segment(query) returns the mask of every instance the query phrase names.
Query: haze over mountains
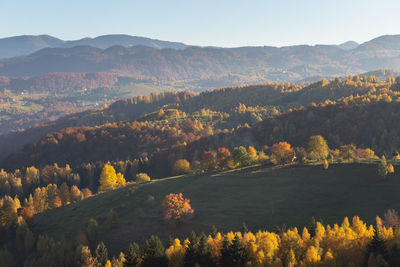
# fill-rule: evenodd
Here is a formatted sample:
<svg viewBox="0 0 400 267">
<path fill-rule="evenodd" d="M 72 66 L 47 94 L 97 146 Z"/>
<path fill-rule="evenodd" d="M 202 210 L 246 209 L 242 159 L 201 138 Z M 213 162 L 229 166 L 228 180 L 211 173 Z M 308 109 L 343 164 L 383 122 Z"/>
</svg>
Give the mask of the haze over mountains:
<svg viewBox="0 0 400 267">
<path fill-rule="evenodd" d="M 119 73 L 141 77 L 149 77 L 162 80 L 191 80 L 195 79 L 208 82 L 208 86 L 200 85 L 198 90 L 224 85 L 234 85 L 248 82 L 295 81 L 314 76 L 346 75 L 384 68 L 400 69 L 400 35 L 382 36 L 359 45 L 353 42 L 349 42 L 339 45 L 302 45 L 283 47 L 250 47 L 228 48 L 186 46 L 181 43 L 172 43 L 145 38 L 120 35 L 99 36 L 93 39 L 87 38 L 76 41 L 64 41 L 48 36 L 28 36 L 16 37 L 0 40 L 0 50 L 3 54 L 14 55 L 26 53 L 42 47 L 47 47 L 27 56 L 18 57 L 0 60 L 0 75 L 14 77 L 35 76 L 50 72 L 108 72 Z M 232 77 L 225 77 L 233 74 L 241 76 L 240 81 L 234 82 Z M 225 83 L 220 84 L 221 78 Z"/>
</svg>

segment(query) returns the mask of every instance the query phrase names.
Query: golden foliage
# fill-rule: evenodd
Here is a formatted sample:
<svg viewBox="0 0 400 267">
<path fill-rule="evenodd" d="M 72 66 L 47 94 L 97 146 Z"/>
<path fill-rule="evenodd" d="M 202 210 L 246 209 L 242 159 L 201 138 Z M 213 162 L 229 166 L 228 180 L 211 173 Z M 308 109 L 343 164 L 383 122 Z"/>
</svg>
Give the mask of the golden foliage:
<svg viewBox="0 0 400 267">
<path fill-rule="evenodd" d="M 120 173 L 117 174 L 113 166 L 109 164 L 104 165 L 104 166 L 100 176 L 100 185 L 99 190 L 100 192 L 114 189 L 125 185 L 127 183 L 126 182 L 122 174 Z"/>
<path fill-rule="evenodd" d="M 173 164 L 172 171 L 173 174 L 182 174 L 190 172 L 190 163 L 185 159 L 181 159 L 179 160 L 178 160 Z"/>
<path fill-rule="evenodd" d="M 151 178 L 145 173 L 138 173 L 136 176 L 136 182 L 138 183 L 147 182 L 151 180 Z"/>
</svg>

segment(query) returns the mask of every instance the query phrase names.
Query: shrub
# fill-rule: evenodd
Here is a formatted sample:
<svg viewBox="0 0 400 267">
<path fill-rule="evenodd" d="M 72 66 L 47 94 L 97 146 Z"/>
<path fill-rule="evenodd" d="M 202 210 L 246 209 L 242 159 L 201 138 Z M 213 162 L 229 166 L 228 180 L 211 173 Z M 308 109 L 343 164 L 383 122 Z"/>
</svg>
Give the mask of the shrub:
<svg viewBox="0 0 400 267">
<path fill-rule="evenodd" d="M 139 183 L 147 182 L 151 180 L 151 178 L 145 173 L 138 173 L 136 176 L 136 182 Z"/>
<path fill-rule="evenodd" d="M 179 159 L 181 160 L 177 160 L 173 165 L 172 169 L 172 173 L 178 175 L 178 174 L 182 174 L 187 173 L 191 171 L 190 167 L 190 163 L 185 159 Z"/>
</svg>

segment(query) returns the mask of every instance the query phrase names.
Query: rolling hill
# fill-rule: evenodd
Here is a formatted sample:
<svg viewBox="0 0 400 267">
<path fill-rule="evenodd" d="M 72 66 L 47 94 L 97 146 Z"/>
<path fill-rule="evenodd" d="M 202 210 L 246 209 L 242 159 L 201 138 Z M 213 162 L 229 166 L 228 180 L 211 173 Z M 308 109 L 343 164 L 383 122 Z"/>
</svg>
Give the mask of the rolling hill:
<svg viewBox="0 0 400 267">
<path fill-rule="evenodd" d="M 397 193 L 400 182 L 398 174 L 384 179 L 378 175 L 376 165 L 344 164 L 346 165 L 333 165 L 326 171 L 320 166 L 264 167 L 250 168 L 232 172 L 208 174 L 200 176 L 190 175 L 150 182 L 139 186 L 129 185 L 124 188 L 104 193 L 67 206 L 45 212 L 36 216 L 33 231 L 58 237 L 64 236 L 72 240 L 80 229 L 85 229 L 89 220 L 93 218 L 97 220 L 101 227 L 99 239 L 103 240 L 112 253 L 125 250 L 129 243 L 135 241 L 141 244 L 153 234 L 157 234 L 165 242 L 169 235 L 180 238 L 189 236 L 191 231 L 209 233 L 213 224 L 221 231 L 239 230 L 244 221 L 251 230 L 276 230 L 275 226 L 300 227 L 307 226 L 313 216 L 327 224 L 341 223 L 344 217 L 358 215 L 373 225 L 375 221 L 375 215 L 384 213 L 389 208 L 399 209 L 400 197 Z M 166 194 L 181 192 L 190 200 L 195 212 L 194 218 L 177 227 L 170 227 L 162 218 L 161 201 Z M 110 209 L 114 209 L 120 218 L 120 229 L 106 230 L 105 221 Z"/>
</svg>

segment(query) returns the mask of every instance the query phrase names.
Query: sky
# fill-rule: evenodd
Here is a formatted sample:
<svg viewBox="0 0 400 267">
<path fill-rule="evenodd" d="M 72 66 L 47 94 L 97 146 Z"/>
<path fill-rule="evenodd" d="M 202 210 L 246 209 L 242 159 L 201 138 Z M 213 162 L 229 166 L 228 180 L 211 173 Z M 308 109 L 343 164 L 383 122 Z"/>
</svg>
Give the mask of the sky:
<svg viewBox="0 0 400 267">
<path fill-rule="evenodd" d="M 71 40 L 108 34 L 126 34 L 163 40 L 183 42 L 190 45 L 231 47 L 244 46 L 284 46 L 302 44 L 337 44 L 351 40 L 361 43 L 385 34 L 400 34 L 400 1 L 395 0 L 228 0 L 78 0 L 0 0 L 0 38 L 27 34 L 31 35 L 48 34 L 66 40 Z"/>
</svg>

